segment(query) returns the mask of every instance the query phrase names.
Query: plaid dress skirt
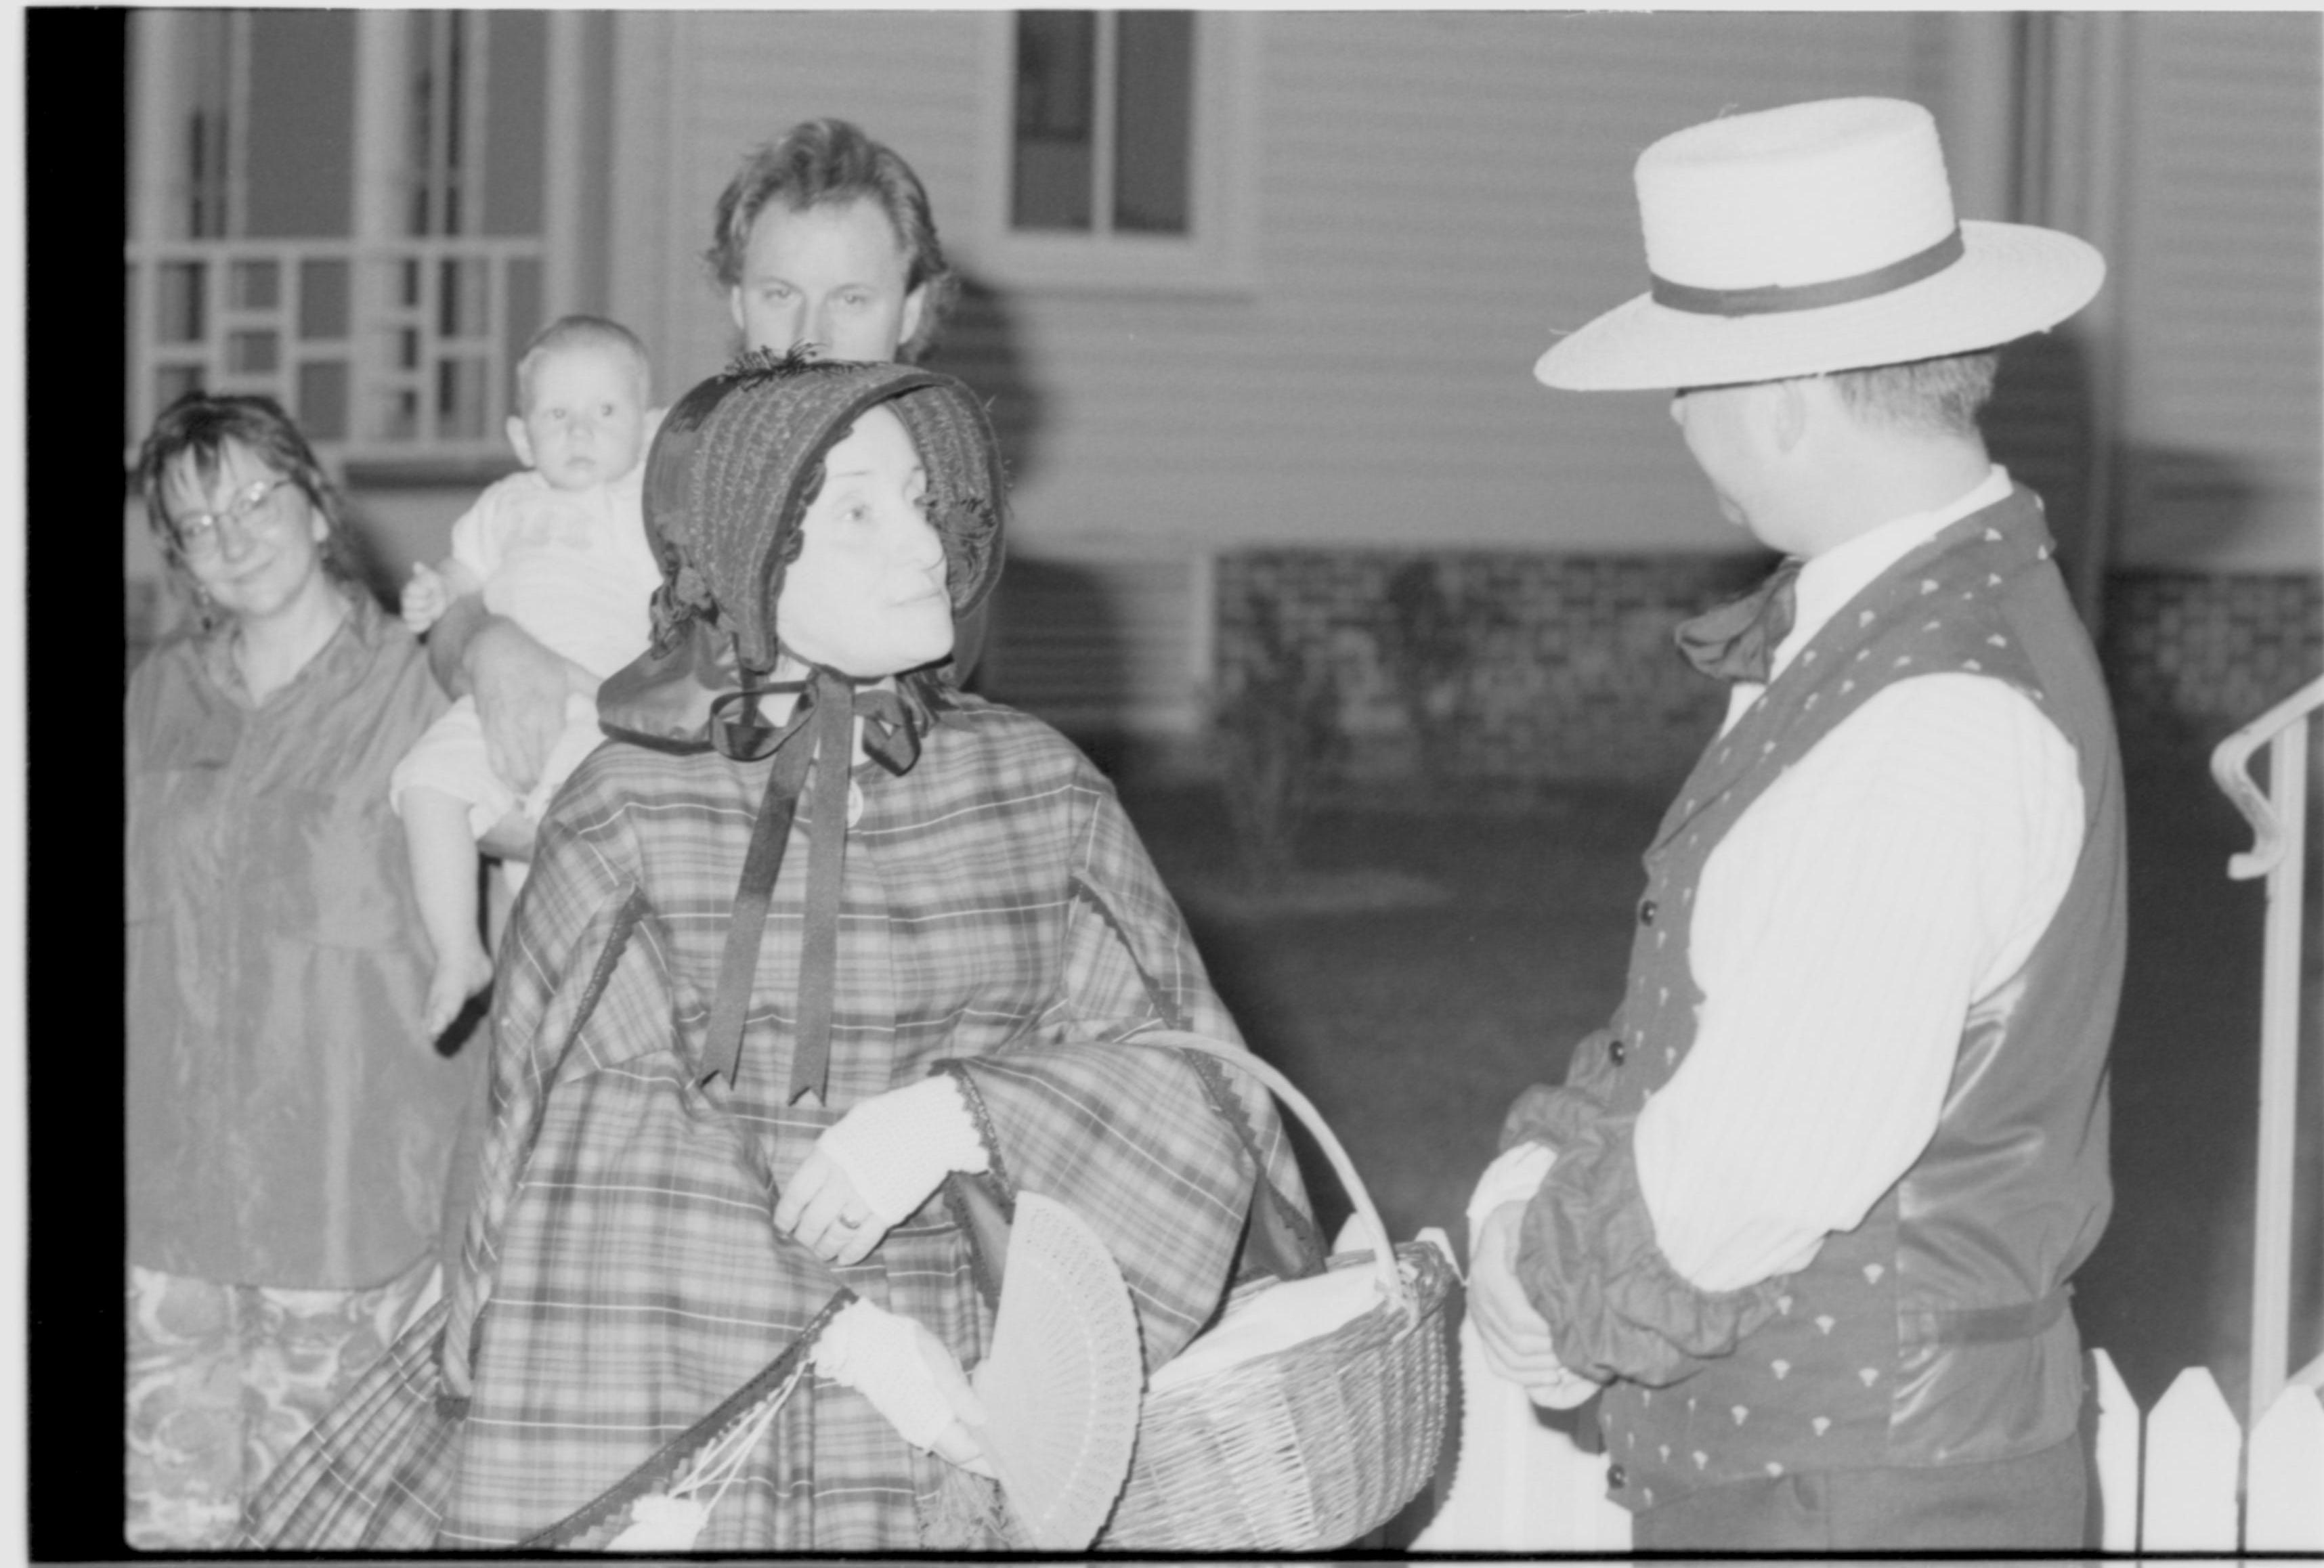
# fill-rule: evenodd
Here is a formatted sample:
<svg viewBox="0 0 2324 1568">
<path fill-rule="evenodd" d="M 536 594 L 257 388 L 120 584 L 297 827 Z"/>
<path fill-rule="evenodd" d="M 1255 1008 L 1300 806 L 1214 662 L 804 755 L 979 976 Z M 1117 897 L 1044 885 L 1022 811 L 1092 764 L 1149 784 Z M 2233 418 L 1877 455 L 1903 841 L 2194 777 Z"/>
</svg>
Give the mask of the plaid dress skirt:
<svg viewBox="0 0 2324 1568">
<path fill-rule="evenodd" d="M 577 770 L 554 809 L 498 965 L 491 1119 L 458 1274 L 444 1303 L 394 1346 L 254 1499 L 245 1532 L 256 1545 L 341 1550 L 507 1548 L 561 1519 L 624 1477 L 789 1347 L 841 1287 L 923 1324 L 972 1367 L 991 1332 L 966 1237 L 935 1198 L 855 1268 L 834 1270 L 771 1227 L 776 1194 L 824 1129 L 858 1102 L 948 1064 L 960 1075 L 1004 1187 L 1067 1202 L 1104 1236 L 1131 1288 L 1150 1369 L 1172 1356 L 1213 1312 L 1228 1283 L 1259 1169 L 1296 1204 L 1305 1198 L 1266 1094 L 1247 1084 L 1222 1096 L 1185 1057 L 1121 1042 L 1162 1025 L 1235 1038 L 1176 912 L 1107 783 L 1061 736 L 1016 712 L 971 700 L 930 733 L 918 765 L 902 777 L 859 768 L 861 809 L 850 826 L 827 1105 L 787 1104 L 808 823 L 797 823 L 767 926 L 736 1083 L 695 1082 L 727 914 L 769 766 L 605 746 Z M 865 1551 L 999 1545 L 978 1480 L 908 1445 L 853 1391 L 809 1374 L 712 1512 L 698 1549 Z"/>
</svg>

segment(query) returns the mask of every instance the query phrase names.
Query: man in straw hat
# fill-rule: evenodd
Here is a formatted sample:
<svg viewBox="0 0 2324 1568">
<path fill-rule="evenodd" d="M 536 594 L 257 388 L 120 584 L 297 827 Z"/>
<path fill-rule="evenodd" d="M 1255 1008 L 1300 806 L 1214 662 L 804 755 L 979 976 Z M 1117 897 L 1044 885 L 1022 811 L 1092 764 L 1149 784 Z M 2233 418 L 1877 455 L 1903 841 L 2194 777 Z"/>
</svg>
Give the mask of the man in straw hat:
<svg viewBox="0 0 2324 1568">
<path fill-rule="evenodd" d="M 1609 1485 L 1646 1549 L 2072 1548 L 2082 1544 L 2087 1487 L 2076 1422 L 2084 1394 L 2068 1284 L 2108 1218 L 2106 1060 L 2124 958 L 2124 824 L 2117 748 L 2098 669 L 2056 569 L 2040 502 L 1990 461 L 1976 426 L 2002 343 L 2056 325 L 2097 292 L 2103 260 L 2077 238 L 2024 226 L 1956 220 L 1932 116 L 1908 102 L 1849 98 L 1736 115 L 1680 131 L 1646 149 L 1635 171 L 1653 288 L 1556 343 L 1536 366 L 1544 383 L 1569 390 L 1674 389 L 1671 415 L 1727 515 L 1789 558 L 1759 592 L 1679 629 L 1689 659 L 1734 684 L 1728 716 L 1648 849 L 1627 991 L 1611 1023 L 1577 1047 L 1565 1086 L 1526 1090 L 1506 1119 L 1504 1160 L 1545 1145 L 1555 1159 L 1532 1195 L 1495 1207 L 1478 1238 L 1472 1299 L 1490 1360 L 1544 1403 L 1572 1403 L 1602 1385 Z"/>
</svg>

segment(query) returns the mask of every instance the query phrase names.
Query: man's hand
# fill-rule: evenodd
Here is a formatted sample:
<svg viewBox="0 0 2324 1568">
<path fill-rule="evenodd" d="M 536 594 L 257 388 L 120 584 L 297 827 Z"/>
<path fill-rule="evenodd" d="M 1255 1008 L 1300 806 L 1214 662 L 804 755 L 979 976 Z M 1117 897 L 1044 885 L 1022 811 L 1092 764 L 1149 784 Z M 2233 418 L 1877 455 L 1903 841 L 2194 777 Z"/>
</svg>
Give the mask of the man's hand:
<svg viewBox="0 0 2324 1568">
<path fill-rule="evenodd" d="M 498 777 L 521 797 L 532 789 L 566 723 L 565 699 L 575 692 L 594 692 L 597 683 L 588 670 L 547 648 L 510 620 L 484 613 L 481 597 L 460 598 L 438 623 L 434 637 L 457 642 L 445 660 L 430 659 L 441 680 L 447 661 L 458 671 L 458 679 L 446 681 L 447 690 L 474 696 L 486 746 L 487 761 Z"/>
<path fill-rule="evenodd" d="M 1596 1391 L 1598 1385 L 1568 1370 L 1556 1356 L 1549 1326 L 1526 1296 L 1516 1270 L 1517 1243 L 1526 1202 L 1515 1201 L 1498 1206 L 1487 1218 L 1473 1250 L 1468 1298 L 1469 1313 L 1477 1325 L 1487 1362 L 1498 1375 L 1524 1387 L 1535 1404 L 1560 1409 L 1578 1405 Z"/>
</svg>

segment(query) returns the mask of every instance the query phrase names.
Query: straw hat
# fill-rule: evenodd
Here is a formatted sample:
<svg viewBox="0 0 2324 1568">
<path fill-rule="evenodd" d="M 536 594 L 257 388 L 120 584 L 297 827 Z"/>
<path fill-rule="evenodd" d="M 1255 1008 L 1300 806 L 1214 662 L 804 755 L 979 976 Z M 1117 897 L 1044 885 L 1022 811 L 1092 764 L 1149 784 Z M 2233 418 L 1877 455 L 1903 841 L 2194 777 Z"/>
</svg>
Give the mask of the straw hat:
<svg viewBox="0 0 2324 1568">
<path fill-rule="evenodd" d="M 1537 380 L 1572 391 L 1669 388 L 1760 382 L 1986 349 L 2056 324 L 2087 303 L 2104 281 L 2104 258 L 2079 237 L 2032 226 L 1957 219 L 1934 121 L 1924 107 L 1901 100 L 1865 97 L 1820 101 L 1721 118 L 1665 136 L 1638 157 L 1635 173 L 1651 289 L 1556 342 L 1536 364 Z"/>
<path fill-rule="evenodd" d="M 1110 1515 L 1127 1479 L 1136 1436 L 1144 1379 L 1140 1340 L 1127 1285 L 1102 1239 L 1067 1206 L 1028 1191 L 1017 1197 L 991 1349 L 973 1376 L 990 1423 L 980 1434 L 1001 1482 L 1021 1545 L 1048 1552 L 1086 1549 Z"/>
</svg>

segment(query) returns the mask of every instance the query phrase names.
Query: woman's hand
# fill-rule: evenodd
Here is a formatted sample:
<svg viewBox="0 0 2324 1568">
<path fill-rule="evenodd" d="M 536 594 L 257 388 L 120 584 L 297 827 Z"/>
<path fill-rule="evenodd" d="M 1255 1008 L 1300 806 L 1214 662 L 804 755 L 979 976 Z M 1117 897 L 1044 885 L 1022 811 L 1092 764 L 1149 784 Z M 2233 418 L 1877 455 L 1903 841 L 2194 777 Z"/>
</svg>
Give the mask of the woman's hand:
<svg viewBox="0 0 2324 1568">
<path fill-rule="evenodd" d="M 982 1475 L 993 1475 L 975 1434 L 988 1423 L 985 1409 L 952 1352 L 919 1323 L 858 1298 L 839 1312 L 816 1337 L 810 1355 L 820 1373 L 862 1394 L 908 1443 Z"/>
<path fill-rule="evenodd" d="M 798 1241 L 827 1263 L 844 1268 L 861 1262 L 892 1227 L 874 1215 L 844 1169 L 819 1146 L 811 1152 L 784 1188 L 773 1216 L 776 1228 Z"/>
<path fill-rule="evenodd" d="M 983 1172 L 990 1160 L 955 1078 L 940 1073 L 862 1101 L 819 1137 L 815 1148 L 785 1187 L 774 1214 L 774 1223 L 827 1260 L 844 1266 L 861 1261 L 891 1229 L 918 1209 L 951 1171 Z"/>
</svg>

